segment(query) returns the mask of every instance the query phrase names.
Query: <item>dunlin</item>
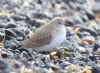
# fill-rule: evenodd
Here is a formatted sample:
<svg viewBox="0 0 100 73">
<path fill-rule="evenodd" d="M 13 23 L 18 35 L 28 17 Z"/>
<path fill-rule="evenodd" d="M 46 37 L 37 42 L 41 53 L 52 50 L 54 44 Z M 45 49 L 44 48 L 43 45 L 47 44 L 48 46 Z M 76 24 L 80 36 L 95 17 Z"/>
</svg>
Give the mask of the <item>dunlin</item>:
<svg viewBox="0 0 100 73">
<path fill-rule="evenodd" d="M 33 33 L 33 35 L 31 37 L 24 40 L 20 43 L 20 45 L 19 49 L 32 49 L 32 50 L 40 52 L 41 51 L 51 51 L 51 49 L 56 47 L 62 43 L 66 38 L 66 32 L 65 21 L 63 17 L 56 17 L 54 18 L 50 21 L 47 23 L 43 25 L 39 28 L 37 29 L 35 33 Z"/>
</svg>

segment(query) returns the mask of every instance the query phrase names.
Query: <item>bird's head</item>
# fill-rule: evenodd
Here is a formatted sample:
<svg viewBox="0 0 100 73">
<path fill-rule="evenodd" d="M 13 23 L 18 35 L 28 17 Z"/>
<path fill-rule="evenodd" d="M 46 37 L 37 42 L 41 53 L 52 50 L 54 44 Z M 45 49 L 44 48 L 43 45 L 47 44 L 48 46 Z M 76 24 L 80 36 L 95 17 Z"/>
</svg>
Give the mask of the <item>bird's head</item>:
<svg viewBox="0 0 100 73">
<path fill-rule="evenodd" d="M 56 17 L 50 21 L 50 24 L 59 25 L 64 25 L 65 21 L 63 17 Z"/>
<path fill-rule="evenodd" d="M 74 26 L 73 22 L 69 21 L 71 20 L 65 19 L 62 17 L 56 17 L 50 21 L 50 24 L 59 25 L 63 25 L 71 27 L 75 27 Z"/>
</svg>

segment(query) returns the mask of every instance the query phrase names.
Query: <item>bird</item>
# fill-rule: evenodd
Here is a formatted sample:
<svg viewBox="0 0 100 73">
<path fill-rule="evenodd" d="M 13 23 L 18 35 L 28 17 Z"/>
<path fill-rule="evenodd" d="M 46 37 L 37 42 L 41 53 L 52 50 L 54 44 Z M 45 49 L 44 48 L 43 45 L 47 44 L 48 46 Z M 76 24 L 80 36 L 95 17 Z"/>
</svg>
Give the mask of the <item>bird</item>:
<svg viewBox="0 0 100 73">
<path fill-rule="evenodd" d="M 51 49 L 54 48 L 61 44 L 62 43 L 63 43 L 66 38 L 66 30 L 65 21 L 64 17 L 54 17 L 54 18 L 50 20 L 50 21 L 43 25 L 38 28 L 37 28 L 36 32 L 33 33 L 30 37 L 31 38 L 26 38 L 26 39 L 20 42 L 18 49 L 26 49 L 24 50 L 32 49 L 33 51 L 40 52 L 45 51 L 45 52 L 53 50 Z"/>
</svg>

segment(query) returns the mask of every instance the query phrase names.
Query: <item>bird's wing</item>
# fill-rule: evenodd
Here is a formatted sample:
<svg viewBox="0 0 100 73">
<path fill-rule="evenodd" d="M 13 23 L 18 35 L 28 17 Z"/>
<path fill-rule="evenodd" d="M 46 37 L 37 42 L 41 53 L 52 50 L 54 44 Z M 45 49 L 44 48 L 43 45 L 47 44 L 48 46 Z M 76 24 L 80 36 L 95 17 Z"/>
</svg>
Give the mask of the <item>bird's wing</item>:
<svg viewBox="0 0 100 73">
<path fill-rule="evenodd" d="M 31 37 L 26 39 L 20 43 L 19 49 L 30 48 L 40 47 L 44 45 L 46 45 L 50 43 L 52 39 L 52 35 L 50 33 L 40 32 L 41 33 L 36 33 L 32 36 Z"/>
<path fill-rule="evenodd" d="M 52 40 L 52 35 L 48 32 L 49 33 L 41 32 L 39 33 L 34 34 L 33 38 L 32 36 L 30 40 L 31 42 L 32 40 L 32 45 L 30 46 L 37 47 L 41 47 L 41 46 L 49 44 Z"/>
</svg>

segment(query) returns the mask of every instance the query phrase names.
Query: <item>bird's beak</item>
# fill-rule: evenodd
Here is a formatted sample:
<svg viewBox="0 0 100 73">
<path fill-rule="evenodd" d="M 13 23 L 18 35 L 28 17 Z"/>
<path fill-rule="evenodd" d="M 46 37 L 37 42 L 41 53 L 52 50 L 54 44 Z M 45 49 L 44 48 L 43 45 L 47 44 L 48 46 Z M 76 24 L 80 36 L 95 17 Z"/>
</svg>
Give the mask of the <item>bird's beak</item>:
<svg viewBox="0 0 100 73">
<path fill-rule="evenodd" d="M 74 34 L 75 33 L 76 33 L 80 32 L 80 26 L 79 25 L 75 25 L 72 21 L 68 20 L 65 20 L 65 26 L 73 27 Z"/>
<path fill-rule="evenodd" d="M 65 20 L 65 24 L 64 22 L 65 26 L 74 27 L 75 27 L 74 23 L 69 20 Z"/>
</svg>

